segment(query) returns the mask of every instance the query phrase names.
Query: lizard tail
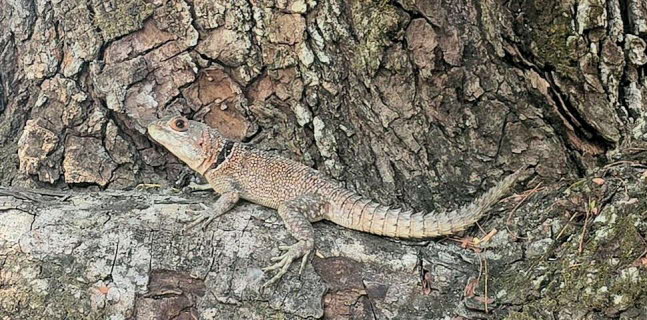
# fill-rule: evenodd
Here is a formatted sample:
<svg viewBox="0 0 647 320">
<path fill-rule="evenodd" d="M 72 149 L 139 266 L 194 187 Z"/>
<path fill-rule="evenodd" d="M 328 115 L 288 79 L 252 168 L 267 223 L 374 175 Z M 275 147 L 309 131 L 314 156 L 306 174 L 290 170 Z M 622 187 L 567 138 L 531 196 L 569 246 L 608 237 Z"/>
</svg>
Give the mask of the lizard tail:
<svg viewBox="0 0 647 320">
<path fill-rule="evenodd" d="M 328 218 L 337 224 L 353 229 L 384 236 L 404 238 L 431 238 L 439 236 L 453 234 L 464 230 L 476 222 L 509 191 L 519 178 L 525 167 L 507 177 L 468 205 L 454 211 L 439 213 L 432 213 L 405 211 L 384 206 L 355 194 L 347 198 L 342 205 L 336 208 L 337 213 Z"/>
</svg>

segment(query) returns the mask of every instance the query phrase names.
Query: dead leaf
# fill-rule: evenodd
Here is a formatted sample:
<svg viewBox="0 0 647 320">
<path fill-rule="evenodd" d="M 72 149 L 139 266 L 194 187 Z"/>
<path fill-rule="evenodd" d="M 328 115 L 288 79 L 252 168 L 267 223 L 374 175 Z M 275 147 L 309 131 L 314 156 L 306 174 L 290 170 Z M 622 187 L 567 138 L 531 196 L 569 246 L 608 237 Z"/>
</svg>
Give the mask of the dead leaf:
<svg viewBox="0 0 647 320">
<path fill-rule="evenodd" d="M 475 292 L 476 288 L 478 285 L 478 279 L 475 278 L 468 282 L 464 289 L 464 296 L 467 297 L 471 297 L 475 296 Z"/>
<path fill-rule="evenodd" d="M 462 248 L 466 249 L 474 246 L 474 238 L 469 236 L 461 239 L 459 241 Z"/>
<path fill-rule="evenodd" d="M 106 295 L 108 293 L 109 289 L 107 286 L 100 286 L 99 288 L 98 286 L 98 291 L 102 294 Z"/>
<path fill-rule="evenodd" d="M 592 179 L 592 183 L 593 182 L 596 184 L 601 186 L 602 185 L 605 183 L 605 179 L 601 178 L 596 178 Z"/>
<path fill-rule="evenodd" d="M 422 285 L 423 289 L 423 295 L 428 295 L 430 294 L 432 290 L 431 286 L 433 278 L 430 272 L 426 270 L 424 270 L 423 273 Z"/>
<path fill-rule="evenodd" d="M 475 297 L 475 301 L 476 300 L 482 303 L 487 304 L 491 304 L 495 301 L 494 300 L 493 298 L 487 298 L 487 300 L 483 297 L 482 297 L 478 296 L 480 297 Z"/>
<path fill-rule="evenodd" d="M 635 267 L 640 267 L 647 268 L 647 256 L 645 256 L 643 257 L 638 259 L 631 265 Z"/>
<path fill-rule="evenodd" d="M 497 234 L 498 230 L 496 229 L 492 229 L 488 234 L 481 239 L 480 243 L 484 243 L 489 241 L 493 236 Z"/>
</svg>

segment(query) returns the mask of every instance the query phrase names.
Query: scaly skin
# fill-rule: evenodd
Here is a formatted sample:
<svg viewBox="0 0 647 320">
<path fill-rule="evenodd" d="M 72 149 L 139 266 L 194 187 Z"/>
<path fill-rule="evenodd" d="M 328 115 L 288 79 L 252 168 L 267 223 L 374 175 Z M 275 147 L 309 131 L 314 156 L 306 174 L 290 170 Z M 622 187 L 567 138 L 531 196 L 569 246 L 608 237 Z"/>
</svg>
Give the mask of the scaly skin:
<svg viewBox="0 0 647 320">
<path fill-rule="evenodd" d="M 224 138 L 214 129 L 204 124 L 181 117 L 171 117 L 152 122 L 148 128 L 149 135 L 197 172 L 203 174 L 215 191 L 221 194 L 213 208 L 215 212 L 196 221 L 205 225 L 232 208 L 240 198 L 271 208 L 277 209 L 289 232 L 298 242 L 292 246 L 279 248 L 287 251 L 283 256 L 271 259 L 278 262 L 264 270 L 282 269 L 263 286 L 269 285 L 279 280 L 294 260 L 302 257 L 301 272 L 314 246 L 314 237 L 311 223 L 324 219 L 354 230 L 392 237 L 407 238 L 429 238 L 456 233 L 472 225 L 509 191 L 520 175 L 521 170 L 507 177 L 469 205 L 455 211 L 442 213 L 431 213 L 404 211 L 381 205 L 344 188 L 317 171 L 295 161 L 255 149 L 247 145 L 230 141 Z"/>
</svg>

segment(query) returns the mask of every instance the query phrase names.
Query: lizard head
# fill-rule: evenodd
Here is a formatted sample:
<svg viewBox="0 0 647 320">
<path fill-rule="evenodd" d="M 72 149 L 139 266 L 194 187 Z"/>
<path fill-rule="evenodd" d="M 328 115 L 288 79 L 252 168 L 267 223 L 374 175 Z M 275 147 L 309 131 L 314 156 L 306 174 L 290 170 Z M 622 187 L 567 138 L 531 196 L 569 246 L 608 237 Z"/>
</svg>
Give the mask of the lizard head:
<svg viewBox="0 0 647 320">
<path fill-rule="evenodd" d="M 197 121 L 189 120 L 182 116 L 174 116 L 160 119 L 149 124 L 148 128 L 148 132 L 151 138 L 159 143 L 194 170 L 202 174 L 207 169 L 203 167 L 208 164 L 214 153 L 218 148 L 219 141 L 217 132 L 205 124 Z"/>
</svg>

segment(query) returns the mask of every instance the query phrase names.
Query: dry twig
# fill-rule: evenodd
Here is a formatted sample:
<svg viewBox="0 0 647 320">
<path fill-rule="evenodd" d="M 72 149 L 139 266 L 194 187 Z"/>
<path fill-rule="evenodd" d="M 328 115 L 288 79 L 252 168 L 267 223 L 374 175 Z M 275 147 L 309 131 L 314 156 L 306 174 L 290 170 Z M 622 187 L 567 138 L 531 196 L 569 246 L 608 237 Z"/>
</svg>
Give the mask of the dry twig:
<svg viewBox="0 0 647 320">
<path fill-rule="evenodd" d="M 506 221 L 506 225 L 510 225 L 511 224 L 511 220 L 514 214 L 519 207 L 528 199 L 533 195 L 539 191 L 544 190 L 542 189 L 544 188 L 540 189 L 542 182 L 538 184 L 532 189 L 521 194 L 524 194 L 523 198 L 519 201 L 511 211 L 508 216 Z"/>
</svg>

